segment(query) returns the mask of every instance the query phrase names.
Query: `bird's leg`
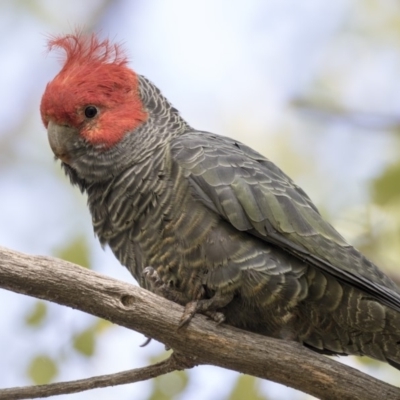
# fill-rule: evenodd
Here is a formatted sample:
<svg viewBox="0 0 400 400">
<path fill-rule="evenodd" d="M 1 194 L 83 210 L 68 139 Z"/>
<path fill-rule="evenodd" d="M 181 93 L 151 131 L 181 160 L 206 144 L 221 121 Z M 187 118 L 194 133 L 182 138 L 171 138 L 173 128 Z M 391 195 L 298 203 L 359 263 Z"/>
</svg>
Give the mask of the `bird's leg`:
<svg viewBox="0 0 400 400">
<path fill-rule="evenodd" d="M 190 298 L 194 298 L 195 300 L 188 302 L 188 297 L 185 293 L 181 292 L 162 281 L 157 271 L 153 267 L 149 266 L 143 269 L 143 279 L 150 284 L 151 289 L 154 293 L 158 294 L 167 299 L 186 306 L 180 321 L 178 329 L 189 323 L 190 321 L 196 313 L 201 313 L 209 317 L 220 325 L 225 319 L 224 314 L 215 310 L 217 310 L 224 307 L 232 301 L 233 297 L 233 293 L 224 293 L 216 292 L 213 297 L 206 299 L 203 298 L 204 294 L 204 288 L 200 281 L 193 283 Z M 144 345 L 148 345 L 147 341 Z"/>
<path fill-rule="evenodd" d="M 181 292 L 162 281 L 157 271 L 153 267 L 149 266 L 144 269 L 142 274 L 145 281 L 150 283 L 151 288 L 154 293 L 158 294 L 167 299 L 175 302 L 182 305 L 186 304 L 188 298 Z"/>
<path fill-rule="evenodd" d="M 189 323 L 196 313 L 202 313 L 208 316 L 212 319 L 219 324 L 225 320 L 225 317 L 223 313 L 216 311 L 216 310 L 224 307 L 232 301 L 233 297 L 233 293 L 224 293 L 216 292 L 212 298 L 208 299 L 195 300 L 186 304 L 184 312 L 182 316 L 179 324 L 179 328 L 180 328 Z"/>
<path fill-rule="evenodd" d="M 142 273 L 142 279 L 150 284 L 151 291 L 167 299 L 175 302 L 182 305 L 186 304 L 187 298 L 183 294 L 172 287 L 163 282 L 158 273 L 153 267 L 147 266 Z M 152 338 L 146 336 L 146 341 L 139 347 L 144 347 L 148 345 L 152 339 Z M 143 286 L 143 280 L 141 286 Z M 166 350 L 170 350 L 167 347 Z"/>
</svg>

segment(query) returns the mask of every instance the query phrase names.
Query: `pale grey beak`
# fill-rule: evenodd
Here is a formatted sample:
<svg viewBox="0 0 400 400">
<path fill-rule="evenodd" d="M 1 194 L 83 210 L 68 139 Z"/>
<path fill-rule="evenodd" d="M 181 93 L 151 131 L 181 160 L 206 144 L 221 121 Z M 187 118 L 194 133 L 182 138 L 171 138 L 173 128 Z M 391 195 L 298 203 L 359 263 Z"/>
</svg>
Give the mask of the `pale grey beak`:
<svg viewBox="0 0 400 400">
<path fill-rule="evenodd" d="M 71 152 L 73 148 L 73 144 L 78 134 L 77 129 L 67 126 L 63 125 L 59 125 L 53 122 L 54 121 L 49 121 L 47 129 L 49 143 L 52 150 L 56 157 L 68 164 L 72 156 Z"/>
</svg>

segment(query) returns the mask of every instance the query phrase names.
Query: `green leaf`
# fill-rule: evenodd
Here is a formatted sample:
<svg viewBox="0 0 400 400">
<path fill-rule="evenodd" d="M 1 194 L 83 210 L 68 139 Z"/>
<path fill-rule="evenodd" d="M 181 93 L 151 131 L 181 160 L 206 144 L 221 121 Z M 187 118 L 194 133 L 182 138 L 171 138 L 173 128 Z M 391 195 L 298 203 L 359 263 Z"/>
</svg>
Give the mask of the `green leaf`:
<svg viewBox="0 0 400 400">
<path fill-rule="evenodd" d="M 380 205 L 384 205 L 389 202 L 400 198 L 400 163 L 389 166 L 381 176 L 372 181 L 372 194 L 374 202 Z"/>
<path fill-rule="evenodd" d="M 92 326 L 74 337 L 73 341 L 73 345 L 74 349 L 83 355 L 87 357 L 89 357 L 93 355 L 95 350 L 95 332 Z"/>
<path fill-rule="evenodd" d="M 99 317 L 93 327 L 94 330 L 96 334 L 100 334 L 114 326 L 115 326 L 113 323 L 107 320 L 100 318 Z"/>
<path fill-rule="evenodd" d="M 58 373 L 58 369 L 56 363 L 52 359 L 45 355 L 41 355 L 34 358 L 31 362 L 28 368 L 28 374 L 34 383 L 38 385 L 51 383 L 50 382 L 54 379 Z"/>
<path fill-rule="evenodd" d="M 237 380 L 235 385 L 231 393 L 228 398 L 230 400 L 240 400 L 244 399 L 253 400 L 266 400 L 266 397 L 263 396 L 257 386 L 259 381 L 258 379 L 252 376 L 246 375 L 240 375 Z"/>
<path fill-rule="evenodd" d="M 60 258 L 82 266 L 86 268 L 90 268 L 89 254 L 89 250 L 87 242 L 84 236 L 77 236 L 73 241 L 69 243 L 64 247 L 56 251 L 55 255 Z"/>
<path fill-rule="evenodd" d="M 151 382 L 153 387 L 152 388 L 152 392 L 148 399 L 151 400 L 171 400 L 176 398 L 179 394 L 183 393 L 189 382 L 189 374 L 185 371 L 174 371 L 174 372 L 154 378 Z M 161 353 L 155 356 L 149 357 L 149 362 L 152 364 L 162 361 L 171 356 L 172 352 L 170 350 Z"/>
<path fill-rule="evenodd" d="M 26 315 L 25 320 L 26 324 L 32 326 L 36 327 L 43 323 L 44 320 L 47 314 L 47 304 L 42 301 L 36 301 L 34 306 L 32 310 Z"/>
<path fill-rule="evenodd" d="M 152 380 L 153 386 L 153 390 L 148 400 L 169 400 L 174 399 L 180 394 L 184 391 L 188 384 L 189 378 L 188 374 L 184 371 L 174 371 L 174 372 L 164 375 L 158 377 Z"/>
</svg>

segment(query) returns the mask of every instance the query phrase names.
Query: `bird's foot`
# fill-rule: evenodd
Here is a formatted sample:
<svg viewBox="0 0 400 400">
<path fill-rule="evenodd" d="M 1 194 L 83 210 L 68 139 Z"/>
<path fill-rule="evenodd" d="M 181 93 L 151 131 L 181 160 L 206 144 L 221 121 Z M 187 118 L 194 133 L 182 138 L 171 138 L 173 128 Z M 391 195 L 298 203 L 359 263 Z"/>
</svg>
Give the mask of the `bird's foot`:
<svg viewBox="0 0 400 400">
<path fill-rule="evenodd" d="M 225 321 L 225 316 L 222 312 L 206 310 L 202 310 L 202 306 L 201 302 L 205 300 L 199 300 L 195 301 L 188 302 L 186 306 L 183 314 L 180 320 L 178 328 L 179 329 L 188 324 L 193 317 L 194 317 L 196 313 L 201 313 L 207 316 L 219 325 L 220 324 Z"/>
<path fill-rule="evenodd" d="M 216 310 L 224 307 L 232 301 L 233 297 L 233 293 L 223 294 L 217 292 L 212 298 L 192 301 L 186 304 L 185 309 L 180 321 L 178 329 L 179 329 L 188 324 L 193 317 L 197 313 L 202 313 L 210 318 L 218 324 L 220 324 L 225 321 L 225 315 L 221 312 L 216 311 Z"/>
<path fill-rule="evenodd" d="M 225 321 L 225 316 L 222 312 L 214 311 L 207 311 L 203 313 L 207 316 L 212 320 L 218 325 L 219 325 Z"/>
<path fill-rule="evenodd" d="M 178 329 L 182 328 L 184 326 L 189 323 L 196 313 L 198 308 L 198 305 L 199 301 L 192 301 L 188 303 L 187 303 L 185 307 L 184 311 L 181 317 L 178 327 Z"/>
<path fill-rule="evenodd" d="M 202 299 L 204 292 L 204 288 L 200 285 L 193 290 L 189 298 L 196 298 L 188 303 L 188 296 L 174 288 L 166 284 L 160 277 L 157 271 L 153 267 L 149 266 L 143 269 L 143 279 L 150 284 L 151 291 L 167 299 L 186 306 L 179 323 L 178 330 L 189 323 L 196 313 L 201 313 L 207 316 L 218 324 L 220 324 L 225 321 L 225 317 L 223 313 L 216 310 L 223 308 L 233 300 L 233 293 L 222 293 L 216 292 L 213 297 L 206 299 Z"/>
<path fill-rule="evenodd" d="M 161 279 L 158 273 L 153 267 L 149 266 L 147 266 L 147 267 L 143 269 L 142 274 L 143 279 L 150 284 L 152 288 L 158 288 L 165 284 L 164 283 Z"/>
</svg>

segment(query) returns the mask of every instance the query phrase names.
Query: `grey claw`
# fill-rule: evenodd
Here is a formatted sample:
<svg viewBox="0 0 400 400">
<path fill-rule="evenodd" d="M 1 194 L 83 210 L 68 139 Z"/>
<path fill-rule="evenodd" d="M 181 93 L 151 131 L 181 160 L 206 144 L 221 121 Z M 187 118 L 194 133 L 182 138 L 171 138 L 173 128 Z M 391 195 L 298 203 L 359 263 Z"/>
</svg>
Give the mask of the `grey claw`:
<svg viewBox="0 0 400 400">
<path fill-rule="evenodd" d="M 155 271 L 153 267 L 149 266 L 148 266 L 144 268 L 142 272 L 142 275 L 146 277 L 153 275 Z"/>
<path fill-rule="evenodd" d="M 151 342 L 152 338 L 148 337 L 146 337 L 146 341 L 142 344 L 141 343 L 140 347 L 144 347 L 146 346 Z"/>
</svg>

